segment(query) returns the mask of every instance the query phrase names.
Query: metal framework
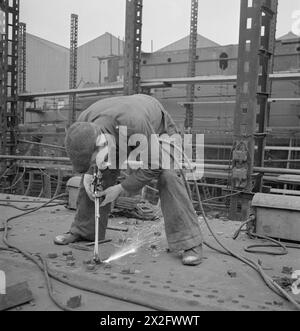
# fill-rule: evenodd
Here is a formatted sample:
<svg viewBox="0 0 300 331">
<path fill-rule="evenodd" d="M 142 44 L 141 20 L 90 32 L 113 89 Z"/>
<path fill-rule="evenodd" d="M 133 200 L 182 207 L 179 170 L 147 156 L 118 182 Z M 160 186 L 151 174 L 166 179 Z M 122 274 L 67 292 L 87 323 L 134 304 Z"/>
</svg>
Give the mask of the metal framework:
<svg viewBox="0 0 300 331">
<path fill-rule="evenodd" d="M 17 147 L 18 125 L 18 61 L 18 48 L 19 26 L 19 0 L 15 0 L 11 1 L 7 0 L 0 0 L 0 8 L 2 12 L 0 51 L 0 79 L 1 83 L 0 90 L 0 104 L 1 148 L 1 153 L 4 154 L 12 155 L 16 154 Z"/>
<path fill-rule="evenodd" d="M 188 71 L 187 76 L 190 77 L 195 77 L 196 73 L 196 56 L 198 36 L 198 0 L 191 0 L 191 15 L 190 32 L 189 55 Z M 194 105 L 190 103 L 195 101 L 195 86 L 195 84 L 187 85 L 187 100 L 190 104 L 186 104 L 186 118 L 185 127 L 186 129 L 191 128 L 192 130 L 193 126 L 194 110 Z"/>
<path fill-rule="evenodd" d="M 77 73 L 78 69 L 77 65 L 78 53 L 78 15 L 74 14 L 71 14 L 71 20 L 70 43 L 70 61 L 69 84 L 69 88 L 72 89 L 76 89 L 77 87 Z M 69 96 L 69 107 L 68 126 L 71 126 L 76 120 L 76 95 L 75 94 Z"/>
<path fill-rule="evenodd" d="M 266 135 L 268 101 L 270 94 L 270 81 L 269 76 L 272 70 L 275 39 L 278 0 L 241 0 L 240 40 L 239 45 L 237 89 L 237 99 L 235 112 L 234 129 L 234 147 L 232 153 L 232 188 L 238 190 L 243 190 L 248 193 L 261 190 L 261 177 L 258 176 L 253 184 L 253 171 L 254 165 L 259 166 L 263 166 Z M 240 220 L 245 220 L 248 216 L 250 208 L 248 200 L 240 200 L 237 197 L 232 199 L 231 208 L 231 217 Z M 258 151 L 255 156 L 255 139 L 258 138 Z"/>
<path fill-rule="evenodd" d="M 141 60 L 142 30 L 142 20 L 143 0 L 126 0 L 126 21 L 124 62 L 124 95 L 128 95 L 137 94 L 141 92 L 141 78 L 140 74 Z"/>
</svg>

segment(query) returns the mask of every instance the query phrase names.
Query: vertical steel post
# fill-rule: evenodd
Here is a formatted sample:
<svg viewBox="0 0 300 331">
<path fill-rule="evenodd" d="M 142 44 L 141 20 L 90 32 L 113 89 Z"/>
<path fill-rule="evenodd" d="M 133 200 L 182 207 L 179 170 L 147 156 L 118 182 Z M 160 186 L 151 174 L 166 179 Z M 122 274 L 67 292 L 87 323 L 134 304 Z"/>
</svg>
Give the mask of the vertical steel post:
<svg viewBox="0 0 300 331">
<path fill-rule="evenodd" d="M 234 145 L 232 155 L 233 170 L 232 171 L 232 189 L 239 190 L 248 193 L 261 190 L 262 181 L 260 177 L 253 178 L 253 170 L 254 164 L 261 166 L 264 161 L 264 151 L 266 134 L 268 98 L 270 94 L 270 88 L 269 75 L 273 65 L 272 61 L 275 43 L 276 20 L 277 12 L 278 0 L 241 0 L 240 36 L 238 62 L 237 99 L 235 112 L 234 125 Z M 248 216 L 250 208 L 250 203 L 249 199 L 234 197 L 231 202 L 231 208 L 230 217 L 237 220 L 245 220 Z M 255 155 L 255 138 L 258 139 L 258 151 Z"/>
<path fill-rule="evenodd" d="M 78 48 L 78 15 L 72 13 L 71 17 L 71 21 L 70 44 L 70 62 L 69 85 L 69 89 L 73 89 L 77 88 L 77 70 Z M 70 95 L 69 100 L 69 107 L 68 126 L 71 126 L 76 120 L 76 95 Z"/>
<path fill-rule="evenodd" d="M 142 30 L 142 18 L 143 0 L 126 0 L 126 22 L 125 41 L 124 64 L 124 95 L 129 95 L 141 93 L 140 81 L 141 81 L 140 71 L 141 61 Z"/>
<path fill-rule="evenodd" d="M 19 23 L 19 49 L 18 70 L 18 80 L 19 85 L 18 87 L 19 93 L 25 93 L 26 91 L 26 76 L 27 72 L 26 65 L 26 24 L 24 23 Z M 20 103 L 19 101 L 19 122 L 23 124 L 25 123 L 25 103 L 21 101 Z"/>
<path fill-rule="evenodd" d="M 17 150 L 18 132 L 18 49 L 19 23 L 19 0 L 7 1 L 9 0 L 2 0 L 0 3 L 0 8 L 2 12 L 2 24 L 0 46 L 0 102 L 1 150 L 1 154 L 15 155 Z"/>
<path fill-rule="evenodd" d="M 278 0 L 265 0 L 262 6 L 262 23 L 261 46 L 259 51 L 261 71 L 259 77 L 258 86 L 259 84 L 258 97 L 259 106 L 258 123 L 258 132 L 257 139 L 258 151 L 255 160 L 255 165 L 259 167 L 264 166 L 264 161 L 266 141 L 266 128 L 268 124 L 269 116 L 268 105 L 269 107 L 268 99 L 271 95 L 271 89 L 272 85 L 268 76 L 273 73 L 274 63 L 274 59 L 276 40 L 277 11 L 278 9 Z M 256 182 L 256 190 L 261 191 L 262 182 Z"/>
<path fill-rule="evenodd" d="M 19 84 L 18 88 L 20 93 L 25 93 L 26 91 L 26 72 L 27 74 L 26 65 L 26 24 L 24 23 L 20 23 L 19 26 L 19 67 L 18 72 L 19 80 Z"/>
<path fill-rule="evenodd" d="M 195 77 L 196 73 L 196 56 L 198 36 L 198 0 L 191 0 L 191 15 L 190 32 L 189 55 L 189 59 L 187 77 Z M 194 119 L 194 107 L 192 103 L 195 101 L 195 84 L 187 85 L 187 95 L 186 114 L 185 129 L 193 129 Z"/>
</svg>

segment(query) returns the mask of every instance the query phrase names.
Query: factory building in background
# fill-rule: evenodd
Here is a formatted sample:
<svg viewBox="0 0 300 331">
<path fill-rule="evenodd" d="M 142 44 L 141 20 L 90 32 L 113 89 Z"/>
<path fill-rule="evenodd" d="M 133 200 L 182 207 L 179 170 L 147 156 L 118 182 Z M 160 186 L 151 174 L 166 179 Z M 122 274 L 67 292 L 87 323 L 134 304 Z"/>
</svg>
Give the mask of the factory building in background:
<svg viewBox="0 0 300 331">
<path fill-rule="evenodd" d="M 78 47 L 78 88 L 122 83 L 124 68 L 123 63 L 124 41 L 123 41 L 107 32 L 99 37 Z M 69 50 L 66 48 L 27 33 L 27 92 L 51 91 L 55 90 L 68 89 L 69 79 Z M 205 133 L 211 133 L 219 131 L 231 133 L 233 122 L 234 103 L 236 94 L 235 84 L 226 83 L 215 85 L 196 85 L 195 124 L 195 130 Z M 187 77 L 189 35 L 153 53 L 142 53 L 141 79 L 154 79 L 180 77 Z M 196 76 L 225 75 L 236 75 L 237 67 L 238 45 L 230 45 L 222 46 L 198 34 L 196 69 Z M 299 37 L 290 32 L 277 40 L 276 46 L 274 72 L 298 72 L 300 67 L 300 42 Z M 185 117 L 185 110 L 182 104 L 186 98 L 186 85 L 177 85 L 171 88 L 157 89 L 151 90 L 151 94 L 159 99 L 175 120 L 179 127 L 183 125 Z M 292 102 L 276 103 L 271 105 L 269 127 L 284 128 L 300 127 L 300 113 L 299 104 Z M 295 98 L 300 96 L 300 87 L 298 82 L 275 82 L 273 86 L 273 97 Z M 66 106 L 67 100 L 63 98 L 44 100 L 43 109 L 47 110 L 57 107 L 57 105 Z M 78 98 L 77 105 L 78 112 L 87 107 L 96 98 Z M 26 119 L 30 122 L 38 122 L 39 115 L 31 114 Z M 43 122 L 48 120 L 47 115 L 43 115 Z M 55 122 L 63 120 L 61 116 Z M 216 101 L 220 103 L 211 103 Z"/>
</svg>

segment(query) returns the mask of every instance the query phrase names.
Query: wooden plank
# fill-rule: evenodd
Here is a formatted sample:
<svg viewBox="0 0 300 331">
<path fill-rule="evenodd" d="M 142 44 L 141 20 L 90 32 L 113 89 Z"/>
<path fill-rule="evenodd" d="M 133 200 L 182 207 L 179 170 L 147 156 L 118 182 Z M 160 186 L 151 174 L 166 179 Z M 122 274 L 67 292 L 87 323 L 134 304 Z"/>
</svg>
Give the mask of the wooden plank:
<svg viewBox="0 0 300 331">
<path fill-rule="evenodd" d="M 30 290 L 27 282 L 23 282 L 12 286 L 7 288 L 5 293 L 7 294 L 3 295 L 0 294 L 0 311 L 2 311 L 10 309 L 24 304 L 29 302 L 33 300 L 33 296 L 31 291 Z"/>
</svg>

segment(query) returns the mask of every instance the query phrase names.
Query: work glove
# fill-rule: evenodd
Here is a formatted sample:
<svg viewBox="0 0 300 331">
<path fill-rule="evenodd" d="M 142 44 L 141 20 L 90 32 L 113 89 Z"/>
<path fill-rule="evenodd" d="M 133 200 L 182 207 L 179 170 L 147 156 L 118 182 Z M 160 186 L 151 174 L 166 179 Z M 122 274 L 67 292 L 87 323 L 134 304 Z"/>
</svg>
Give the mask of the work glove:
<svg viewBox="0 0 300 331">
<path fill-rule="evenodd" d="M 88 174 L 86 174 L 84 175 L 83 184 L 84 186 L 87 194 L 89 198 L 93 201 L 95 200 L 95 196 L 93 190 L 93 176 Z"/>
<path fill-rule="evenodd" d="M 112 186 L 107 189 L 99 194 L 100 197 L 106 197 L 100 206 L 100 207 L 104 207 L 109 204 L 115 201 L 120 195 L 124 190 L 121 184 L 113 186 Z"/>
</svg>

